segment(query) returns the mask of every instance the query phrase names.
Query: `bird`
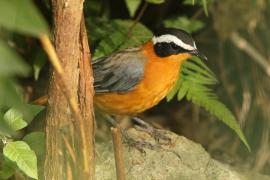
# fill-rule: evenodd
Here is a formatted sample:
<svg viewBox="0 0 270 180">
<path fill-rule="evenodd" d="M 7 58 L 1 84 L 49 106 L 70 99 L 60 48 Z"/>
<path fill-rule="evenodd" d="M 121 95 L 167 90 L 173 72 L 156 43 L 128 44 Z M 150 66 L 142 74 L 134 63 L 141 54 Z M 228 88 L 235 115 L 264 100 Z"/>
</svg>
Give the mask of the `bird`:
<svg viewBox="0 0 270 180">
<path fill-rule="evenodd" d="M 193 56 L 196 56 L 207 61 L 207 57 L 198 50 L 195 42 L 191 35 L 182 29 L 172 28 L 165 28 L 155 33 L 151 39 L 138 47 L 135 47 L 117 51 L 107 56 L 99 58 L 91 62 L 93 71 L 94 82 L 93 84 L 95 93 L 94 96 L 94 107 L 103 113 L 113 116 L 125 116 L 134 117 L 138 114 L 158 104 L 168 93 L 173 87 L 179 76 L 180 67 L 183 62 Z M 48 96 L 42 96 L 32 103 L 40 105 L 46 104 L 48 100 Z M 137 118 L 137 122 L 144 123 Z"/>
<path fill-rule="evenodd" d="M 145 142 L 140 142 L 131 138 L 121 127 L 114 117 L 128 116 L 135 122 L 141 126 L 143 130 L 158 140 L 161 139 L 167 141 L 171 140 L 163 132 L 153 127 L 136 116 L 146 110 L 151 108 L 159 103 L 168 93 L 173 87 L 179 76 L 181 64 L 193 56 L 196 56 L 207 61 L 207 57 L 198 50 L 195 42 L 191 35 L 182 29 L 170 28 L 165 28 L 155 33 L 151 39 L 140 46 L 117 51 L 107 56 L 99 58 L 91 62 L 93 71 L 94 82 L 93 84 L 95 93 L 93 97 L 94 99 L 94 106 L 97 112 L 102 112 L 102 116 L 110 122 L 114 126 L 120 128 L 121 133 L 128 143 L 140 150 L 144 147 L 154 147 Z M 34 104 L 45 104 L 48 100 L 48 96 L 44 96 L 34 101 Z"/>
<path fill-rule="evenodd" d="M 154 34 L 154 35 L 150 40 L 140 46 L 117 51 L 108 56 L 99 58 L 92 62 L 94 81 L 94 88 L 95 92 L 94 99 L 94 106 L 101 111 L 111 115 L 120 115 L 134 116 L 158 104 L 168 93 L 173 87 L 178 78 L 181 65 L 184 61 L 194 56 L 196 56 L 204 60 L 208 60 L 206 56 L 199 52 L 191 35 L 182 29 L 170 28 L 165 28 Z"/>
</svg>

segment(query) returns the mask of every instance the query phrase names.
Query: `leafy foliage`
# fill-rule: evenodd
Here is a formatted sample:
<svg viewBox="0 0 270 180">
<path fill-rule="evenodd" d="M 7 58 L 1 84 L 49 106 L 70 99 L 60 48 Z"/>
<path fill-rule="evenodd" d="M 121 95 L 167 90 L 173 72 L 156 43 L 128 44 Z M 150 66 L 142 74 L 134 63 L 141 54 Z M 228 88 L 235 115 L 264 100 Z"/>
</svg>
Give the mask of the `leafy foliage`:
<svg viewBox="0 0 270 180">
<path fill-rule="evenodd" d="M 16 165 L 13 162 L 6 158 L 2 158 L 1 160 L 0 158 L 0 179 L 9 179 L 14 174 L 16 169 Z"/>
<path fill-rule="evenodd" d="M 199 30 L 204 27 L 204 25 L 202 21 L 196 20 L 190 20 L 185 16 L 177 16 L 179 17 L 175 17 L 168 19 L 167 18 L 164 22 L 165 27 L 170 27 L 182 29 L 190 33 L 195 32 Z"/>
<path fill-rule="evenodd" d="M 0 26 L 1 26 L 10 30 L 38 37 L 39 35 L 44 34 L 48 34 L 48 29 L 46 24 L 44 20 L 39 13 L 36 8 L 32 3 L 31 0 L 10 0 L 6 1 L 0 1 Z"/>
<path fill-rule="evenodd" d="M 0 40 L 0 78 L 1 76 L 20 75 L 27 75 L 29 71 L 29 67 L 23 62 L 21 58 L 10 49 L 4 42 Z"/>
<path fill-rule="evenodd" d="M 149 3 L 156 4 L 160 4 L 165 2 L 165 0 L 145 0 Z"/>
<path fill-rule="evenodd" d="M 126 5 L 128 9 L 130 15 L 132 18 L 135 14 L 140 5 L 143 1 L 144 0 L 125 0 Z M 160 4 L 165 2 L 165 0 L 145 0 L 146 2 L 154 4 Z"/>
<path fill-rule="evenodd" d="M 11 127 L 14 131 L 17 130 L 21 129 L 27 126 L 27 123 L 23 120 L 23 116 L 20 112 L 13 108 L 10 109 L 5 113 L 4 118 L 5 122 L 7 123 L 9 127 Z"/>
<path fill-rule="evenodd" d="M 185 4 L 193 5 L 198 4 L 203 6 L 204 11 L 207 16 L 208 16 L 208 12 L 207 3 L 211 0 L 185 0 L 184 3 Z"/>
<path fill-rule="evenodd" d="M 10 43 L 6 43 L 7 40 L 0 39 L 0 113 L 0 137 L 3 141 L 8 138 L 11 141 L 15 131 L 27 126 L 40 111 L 45 108 L 23 103 L 22 98 L 21 91 L 17 83 L 14 79 L 18 76 L 25 76 L 29 75 L 30 69 L 29 67 L 17 53 L 11 49 Z M 0 1 L 0 33 L 5 30 L 8 30 L 36 37 L 45 34 L 49 34 L 48 28 L 45 22 L 31 0 L 11 0 L 9 1 Z M 3 153 L 6 158 L 3 161 L 1 156 L 0 171 L 0 179 L 6 179 L 12 176 L 18 168 L 10 161 L 14 161 L 21 170 L 30 177 L 37 179 L 37 160 L 35 154 L 25 142 L 21 141 L 15 141 L 15 142 L 9 142 L 4 146 Z M 36 67 L 35 71 L 36 77 L 40 70 Z M 37 63 L 37 66 L 42 66 L 42 63 Z"/>
<path fill-rule="evenodd" d="M 0 1 L 0 28 L 3 28 L 17 32 L 23 33 L 37 37 L 42 34 L 48 34 L 48 29 L 46 23 L 30 0 L 21 1 L 19 0 L 12 0 L 8 1 Z M 23 108 L 20 95 L 17 89 L 15 81 L 12 78 L 12 76 L 17 75 L 27 75 L 29 71 L 29 68 L 16 53 L 11 50 L 4 42 L 0 41 L 0 98 L 0 106 L 14 107 L 19 108 L 17 107 Z"/>
<path fill-rule="evenodd" d="M 6 76 L 8 77 L 1 77 L 0 75 L 0 98 L 1 96 L 0 103 L 0 107 L 11 107 L 22 108 L 22 104 L 20 91 L 18 89 L 18 85 L 17 87 L 15 80 L 14 82 L 13 78 Z"/>
<path fill-rule="evenodd" d="M 4 117 L 5 122 L 6 122 L 11 129 L 15 131 L 18 130 L 19 130 L 27 126 L 39 112 L 40 112 L 45 108 L 42 106 L 33 105 L 29 104 L 27 104 L 24 106 L 28 109 L 27 110 L 26 112 L 21 112 L 18 110 L 14 108 L 9 109 L 5 114 Z"/>
<path fill-rule="evenodd" d="M 14 132 L 9 126 L 3 118 L 3 114 L 0 112 L 0 139 L 2 135 L 3 136 L 9 136 L 13 134 Z"/>
<path fill-rule="evenodd" d="M 91 30 L 92 29 L 93 30 L 92 34 L 92 38 L 90 34 L 90 40 L 91 42 L 96 41 L 96 43 L 98 39 L 102 39 L 102 41 L 98 43 L 97 47 L 95 51 L 94 58 L 97 58 L 102 57 L 108 55 L 117 50 L 125 49 L 131 47 L 135 47 L 142 44 L 148 40 L 152 37 L 152 32 L 143 25 L 141 23 L 137 23 L 135 27 L 132 29 L 130 29 L 133 25 L 134 22 L 129 20 L 113 20 L 109 22 L 99 20 L 97 21 L 91 25 L 91 22 L 89 25 Z M 92 20 L 88 20 L 89 23 Z"/>
<path fill-rule="evenodd" d="M 36 105 L 30 104 L 24 104 L 24 105 L 27 110 L 25 111 L 20 112 L 23 114 L 24 118 L 25 121 L 29 124 L 34 118 L 36 116 L 43 110 L 46 108 L 43 106 Z"/>
<path fill-rule="evenodd" d="M 180 77 L 171 91 L 167 96 L 167 100 L 170 101 L 176 94 L 179 101 L 186 97 L 186 99 L 202 107 L 206 110 L 214 115 L 225 124 L 235 131 L 240 138 L 249 150 L 250 151 L 249 145 L 240 127 L 231 111 L 221 102 L 218 99 L 214 92 L 207 86 L 216 84 L 218 82 L 211 70 L 198 58 L 193 58 L 182 64 L 180 72 Z"/>
<path fill-rule="evenodd" d="M 135 13 L 142 1 L 143 0 L 125 0 L 127 7 L 129 11 L 130 16 L 132 17 L 136 14 Z"/>
<path fill-rule="evenodd" d="M 21 75 L 25 76 L 29 74 L 29 68 L 18 55 L 13 52 L 1 39 L 0 41 L 0 98 L 0 107 L 5 106 L 12 107 L 21 107 L 21 98 L 17 87 L 15 82 L 12 77 L 16 75 Z M 1 17 L 1 13 L 0 11 L 0 15 Z"/>
<path fill-rule="evenodd" d="M 10 142 L 4 147 L 3 152 L 4 156 L 11 160 L 12 161 L 16 162 L 17 166 L 26 174 L 30 177 L 36 179 L 38 178 L 37 171 L 37 159 L 35 154 L 25 142 L 21 141 L 17 141 L 13 142 Z"/>
<path fill-rule="evenodd" d="M 37 156 L 41 158 L 44 154 L 45 148 L 45 136 L 43 132 L 32 132 L 28 134 L 23 138 L 23 142 L 24 140 L 31 148 L 35 152 Z"/>
<path fill-rule="evenodd" d="M 45 65 L 47 60 L 46 58 L 47 58 L 43 50 L 40 49 L 35 55 L 33 59 L 33 63 L 34 77 L 35 80 L 38 80 L 39 75 L 41 70 L 44 66 Z"/>
<path fill-rule="evenodd" d="M 36 166 L 37 162 L 36 158 L 36 154 L 40 157 L 44 154 L 44 134 L 39 132 L 34 132 L 29 134 L 24 137 L 24 141 L 8 142 L 3 151 L 5 156 L 16 163 L 20 169 L 24 172 L 29 176 L 33 178 L 37 178 L 37 168 Z M 28 107 L 27 115 L 25 115 L 18 110 L 14 108 L 9 109 L 5 114 L 2 119 L 0 118 L 0 125 L 5 125 L 0 128 L 1 135 L 11 137 L 14 131 L 19 130 L 27 126 L 38 113 L 45 108 L 41 106 L 32 105 L 28 104 L 24 106 Z M 15 171 L 16 167 L 11 166 L 9 162 L 5 163 L 6 168 L 1 168 L 0 175 L 3 179 L 7 178 L 13 175 Z M 34 152 L 29 148 L 34 148 Z M 29 143 L 30 147 L 27 144 L 25 143 Z"/>
</svg>

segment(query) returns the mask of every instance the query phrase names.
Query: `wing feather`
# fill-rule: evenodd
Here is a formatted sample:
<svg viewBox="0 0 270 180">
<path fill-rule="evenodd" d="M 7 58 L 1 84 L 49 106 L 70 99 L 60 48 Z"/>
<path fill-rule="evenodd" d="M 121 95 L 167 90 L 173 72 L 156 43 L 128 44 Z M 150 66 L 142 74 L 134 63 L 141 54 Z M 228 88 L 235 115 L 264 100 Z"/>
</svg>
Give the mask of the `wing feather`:
<svg viewBox="0 0 270 180">
<path fill-rule="evenodd" d="M 121 93 L 128 92 L 134 89 L 134 88 L 140 81 L 143 77 L 144 71 L 144 67 L 146 60 L 141 48 L 132 48 L 120 51 L 113 54 L 108 57 L 99 58 L 92 63 L 94 79 L 94 88 L 96 93 L 98 94 L 112 92 L 116 92 Z"/>
</svg>

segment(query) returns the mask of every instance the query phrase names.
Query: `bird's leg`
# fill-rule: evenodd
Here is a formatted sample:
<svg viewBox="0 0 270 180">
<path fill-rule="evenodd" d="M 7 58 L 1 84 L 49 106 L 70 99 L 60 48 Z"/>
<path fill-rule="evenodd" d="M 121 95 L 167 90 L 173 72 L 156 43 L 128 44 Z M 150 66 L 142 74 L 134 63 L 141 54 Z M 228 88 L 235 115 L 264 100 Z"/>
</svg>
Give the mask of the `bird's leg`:
<svg viewBox="0 0 270 180">
<path fill-rule="evenodd" d="M 161 146 L 159 145 L 154 145 L 148 142 L 137 140 L 129 136 L 125 129 L 121 127 L 117 121 L 112 117 L 108 115 L 106 115 L 106 118 L 109 122 L 111 124 L 115 127 L 119 129 L 123 138 L 123 142 L 129 145 L 134 147 L 138 150 L 143 153 L 146 152 L 142 149 L 147 148 L 153 150 L 157 149 L 161 149 Z"/>
<path fill-rule="evenodd" d="M 151 125 L 147 123 L 141 119 L 137 117 L 133 117 L 132 119 L 138 124 L 140 125 L 138 126 L 139 125 L 135 125 L 135 128 L 138 130 L 143 131 L 147 133 L 155 139 L 158 143 L 165 142 L 164 144 L 171 144 L 171 137 L 170 139 L 167 135 L 166 137 L 167 134 L 165 130 L 155 128 Z"/>
</svg>

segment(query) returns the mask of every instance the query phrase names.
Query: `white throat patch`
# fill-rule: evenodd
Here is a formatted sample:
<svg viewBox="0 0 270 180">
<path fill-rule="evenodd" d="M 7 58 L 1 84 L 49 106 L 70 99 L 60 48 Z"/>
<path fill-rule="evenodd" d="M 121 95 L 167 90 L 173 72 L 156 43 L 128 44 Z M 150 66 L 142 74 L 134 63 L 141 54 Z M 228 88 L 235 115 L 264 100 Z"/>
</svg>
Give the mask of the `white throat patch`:
<svg viewBox="0 0 270 180">
<path fill-rule="evenodd" d="M 155 36 L 152 38 L 153 44 L 165 42 L 166 43 L 170 43 L 172 42 L 181 47 L 184 49 L 189 50 L 195 50 L 196 48 L 196 46 L 194 42 L 194 46 L 192 46 L 188 44 L 184 43 L 184 42 L 175 36 L 170 34 L 164 34 L 166 35 L 162 35 L 157 37 Z"/>
</svg>

